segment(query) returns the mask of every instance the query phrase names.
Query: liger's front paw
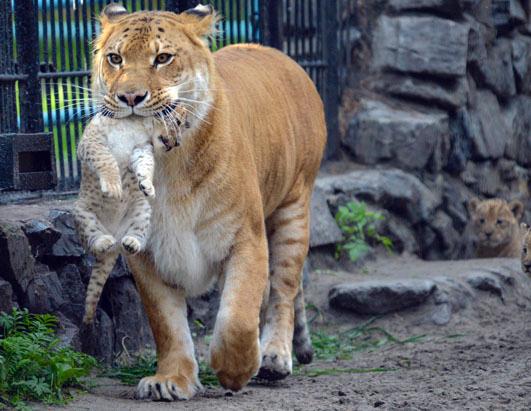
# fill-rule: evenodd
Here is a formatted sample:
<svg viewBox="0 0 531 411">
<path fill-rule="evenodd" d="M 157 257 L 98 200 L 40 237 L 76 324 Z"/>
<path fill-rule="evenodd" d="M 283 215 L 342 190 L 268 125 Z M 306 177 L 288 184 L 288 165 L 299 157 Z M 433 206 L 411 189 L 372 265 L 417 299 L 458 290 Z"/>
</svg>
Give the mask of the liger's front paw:
<svg viewBox="0 0 531 411">
<path fill-rule="evenodd" d="M 281 343 L 277 341 L 267 344 L 263 349 L 261 366 L 257 377 L 271 381 L 283 379 L 290 375 L 292 372 L 292 364 L 291 347 Z"/>
<path fill-rule="evenodd" d="M 164 401 L 187 400 L 193 397 L 202 387 L 198 380 L 192 381 L 183 376 L 170 376 L 157 374 L 149 377 L 144 377 L 139 383 L 136 390 L 135 397 L 138 399 L 148 399 L 157 401 L 161 400 Z"/>
<path fill-rule="evenodd" d="M 124 250 L 125 251 L 129 254 L 133 255 L 139 253 L 142 249 L 142 245 L 139 239 L 133 236 L 126 236 L 122 239 L 121 243 Z"/>
<path fill-rule="evenodd" d="M 253 376 L 255 376 L 260 365 L 260 349 L 257 336 L 258 332 L 244 333 L 224 333 L 222 332 L 214 336 L 210 350 L 210 359 L 211 367 L 216 373 L 220 382 L 223 387 L 234 391 L 238 391 L 244 387 Z"/>
</svg>

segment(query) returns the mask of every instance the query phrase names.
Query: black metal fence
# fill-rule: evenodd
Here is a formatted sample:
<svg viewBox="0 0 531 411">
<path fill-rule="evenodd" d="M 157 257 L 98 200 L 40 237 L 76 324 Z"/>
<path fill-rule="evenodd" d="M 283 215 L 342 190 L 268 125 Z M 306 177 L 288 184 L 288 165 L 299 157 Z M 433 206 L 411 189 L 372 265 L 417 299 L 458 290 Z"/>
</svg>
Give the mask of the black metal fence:
<svg viewBox="0 0 531 411">
<path fill-rule="evenodd" d="M 0 163 L 0 191 L 51 188 L 60 191 L 75 190 L 79 184 L 80 170 L 75 153 L 84 124 L 93 112 L 90 96 L 90 81 L 91 41 L 99 30 L 97 16 L 109 1 L 95 0 L 0 0 Z M 338 0 L 211 0 L 210 3 L 224 16 L 221 25 L 222 34 L 216 43 L 217 47 L 240 42 L 258 42 L 279 48 L 299 62 L 308 72 L 316 84 L 325 104 L 329 133 L 328 157 L 333 156 L 338 147 L 339 68 L 340 64 L 338 32 Z M 126 0 L 122 2 L 129 11 L 153 9 L 179 11 L 192 7 L 200 1 L 190 0 Z"/>
</svg>

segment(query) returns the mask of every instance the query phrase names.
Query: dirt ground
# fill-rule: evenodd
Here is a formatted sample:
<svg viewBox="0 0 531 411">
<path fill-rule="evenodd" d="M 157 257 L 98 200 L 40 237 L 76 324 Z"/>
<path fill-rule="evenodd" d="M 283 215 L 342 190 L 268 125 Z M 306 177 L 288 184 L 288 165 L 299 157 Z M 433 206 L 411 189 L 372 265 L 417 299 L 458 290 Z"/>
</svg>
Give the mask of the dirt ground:
<svg viewBox="0 0 531 411">
<path fill-rule="evenodd" d="M 369 410 L 376 408 L 386 410 L 531 410 L 531 280 L 521 274 L 502 298 L 487 292 L 476 292 L 465 308 L 455 313 L 447 326 L 437 326 L 424 321 L 422 309 L 414 309 L 378 319 L 377 324 L 402 339 L 416 335 L 425 334 L 424 340 L 408 344 L 389 344 L 375 350 L 356 353 L 351 361 L 329 361 L 319 360 L 283 381 L 272 384 L 252 383 L 241 392 L 232 393 L 219 388 L 209 388 L 188 402 L 166 403 L 140 402 L 133 400 L 134 387 L 122 385 L 115 380 L 99 379 L 88 394 L 80 395 L 65 409 L 73 410 L 283 410 Z M 378 277 L 404 274 L 433 277 L 444 275 L 456 276 L 474 267 L 491 268 L 506 264 L 517 270 L 518 262 L 507 260 L 427 263 L 405 258 L 370 263 L 364 274 L 350 275 L 356 281 L 372 275 Z M 343 275 L 332 273 L 314 273 L 308 295 L 310 303 L 323 310 L 314 323 L 314 329 L 326 326 L 327 332 L 352 327 L 365 320 L 349 314 L 326 311 L 326 304 L 323 299 L 329 284 L 344 280 Z M 386 369 L 382 372 L 341 372 L 348 368 L 363 369 Z M 324 375 L 316 376 L 324 369 L 329 369 Z"/>
</svg>

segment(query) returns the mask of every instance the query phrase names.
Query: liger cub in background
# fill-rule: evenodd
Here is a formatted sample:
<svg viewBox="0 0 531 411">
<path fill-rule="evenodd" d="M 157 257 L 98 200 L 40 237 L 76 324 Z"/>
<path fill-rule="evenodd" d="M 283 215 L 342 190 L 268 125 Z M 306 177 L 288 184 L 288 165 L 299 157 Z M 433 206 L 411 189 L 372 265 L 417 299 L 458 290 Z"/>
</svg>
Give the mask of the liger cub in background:
<svg viewBox="0 0 531 411">
<path fill-rule="evenodd" d="M 155 152 L 156 163 L 154 181 L 157 194 L 152 203 L 151 231 L 144 251 L 127 258 L 149 319 L 157 347 L 157 373 L 142 379 L 137 386 L 137 398 L 173 400 L 191 398 L 200 387 L 193 343 L 187 320 L 186 297 L 206 293 L 217 283 L 222 291 L 220 305 L 210 346 L 210 363 L 223 387 L 238 391 L 256 374 L 269 379 L 283 379 L 292 372 L 292 347 L 300 362 L 311 362 L 312 352 L 305 316 L 301 274 L 309 243 L 309 210 L 311 194 L 325 145 L 326 131 L 323 104 L 312 81 L 301 67 L 279 51 L 257 45 L 237 45 L 225 47 L 214 53 L 208 49 L 208 38 L 215 33 L 216 15 L 209 6 L 200 6 L 180 14 L 168 12 L 138 12 L 130 14 L 121 6 L 113 3 L 105 8 L 101 17 L 102 32 L 96 40 L 92 77 L 95 96 L 103 96 L 100 103 L 116 118 L 126 118 L 132 114 L 148 117 L 180 108 L 187 112 L 180 148 L 160 155 Z M 133 106 L 122 105 L 119 96 L 125 92 L 140 96 Z"/>
<path fill-rule="evenodd" d="M 520 257 L 524 232 L 520 226 L 520 221 L 524 212 L 524 206 L 520 201 L 514 200 L 510 202 L 500 199 L 491 199 L 482 201 L 476 197 L 469 201 L 469 209 L 472 220 L 471 223 L 472 232 L 476 246 L 475 252 L 475 256 L 479 258 L 512 257 Z"/>
<path fill-rule="evenodd" d="M 524 233 L 521 250 L 521 259 L 522 269 L 524 273 L 531 277 L 531 228 L 526 224 L 522 222 L 521 228 Z"/>
<path fill-rule="evenodd" d="M 85 248 L 95 256 L 96 261 L 92 270 L 87 290 L 83 322 L 87 324 L 91 323 L 105 283 L 121 250 L 129 254 L 136 254 L 145 247 L 150 228 L 151 208 L 147 198 L 155 198 L 155 190 L 153 185 L 154 163 L 154 146 L 165 151 L 177 144 L 176 138 L 171 138 L 166 127 L 162 128 L 161 122 L 151 117 L 116 120 L 99 113 L 88 123 L 78 146 L 77 154 L 82 166 L 82 177 L 78 199 L 74 206 L 74 216 L 78 232 Z"/>
</svg>

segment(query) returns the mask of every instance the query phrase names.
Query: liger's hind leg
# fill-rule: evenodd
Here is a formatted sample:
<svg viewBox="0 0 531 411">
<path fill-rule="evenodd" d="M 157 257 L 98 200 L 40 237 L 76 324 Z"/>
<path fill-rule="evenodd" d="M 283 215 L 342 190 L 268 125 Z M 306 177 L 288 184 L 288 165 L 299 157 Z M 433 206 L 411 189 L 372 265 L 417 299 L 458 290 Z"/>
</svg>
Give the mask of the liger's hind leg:
<svg viewBox="0 0 531 411">
<path fill-rule="evenodd" d="M 262 330 L 261 341 L 262 362 L 259 377 L 272 380 L 284 378 L 292 372 L 292 359 L 291 355 L 294 332 L 295 301 L 300 289 L 303 265 L 307 254 L 309 239 L 309 192 L 301 190 L 287 199 L 284 204 L 277 209 L 269 218 L 267 222 L 270 256 L 270 293 L 269 300 L 265 309 L 265 319 Z M 300 304 L 304 302 L 300 293 Z"/>
</svg>

